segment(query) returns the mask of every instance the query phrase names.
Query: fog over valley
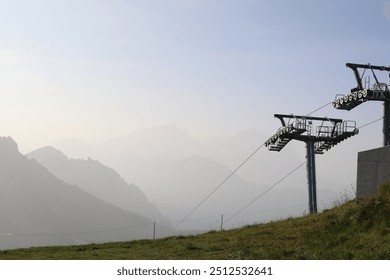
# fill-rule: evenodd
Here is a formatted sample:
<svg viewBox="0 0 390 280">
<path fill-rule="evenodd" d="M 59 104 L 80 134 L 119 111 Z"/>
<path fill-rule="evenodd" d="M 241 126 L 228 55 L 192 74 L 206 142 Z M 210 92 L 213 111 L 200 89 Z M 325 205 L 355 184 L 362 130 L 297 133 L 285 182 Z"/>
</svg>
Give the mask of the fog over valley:
<svg viewBox="0 0 390 280">
<path fill-rule="evenodd" d="M 249 153 L 248 144 L 254 148 L 265 139 L 265 135 L 254 130 L 242 132 L 227 138 L 202 141 L 188 135 L 183 129 L 170 125 L 149 127 L 124 136 L 114 138 L 98 146 L 89 145 L 82 140 L 64 139 L 22 155 L 18 150 L 17 144 L 9 137 L 1 137 L 0 145 L 2 156 L 1 196 L 4 201 L 2 205 L 2 229 L 0 237 L 4 248 L 42 245 L 75 244 L 144 238 L 161 237 L 178 234 L 186 234 L 220 229 L 222 216 L 229 221 L 223 224 L 224 229 L 293 216 L 301 215 L 307 212 L 307 197 L 305 167 L 299 170 L 268 193 L 269 188 L 305 159 L 297 153 L 296 148 L 286 149 L 282 158 L 279 154 L 261 150 L 246 165 L 227 180 L 182 223 L 183 218 L 219 185 Z M 321 209 L 329 207 L 348 189 L 340 190 L 320 187 L 331 182 L 323 182 L 319 176 L 319 204 Z M 241 208 L 266 191 L 268 192 L 243 211 L 233 217 Z"/>
<path fill-rule="evenodd" d="M 94 196 L 75 185 L 64 182 L 56 177 L 35 160 L 30 160 L 25 156 L 19 153 L 17 145 L 10 137 L 0 137 L 0 144 L 0 187 L 0 208 L 1 212 L 0 219 L 1 230 L 0 237 L 0 243 L 1 249 L 36 246 L 80 244 L 146 238 L 146 227 L 150 230 L 153 220 L 133 211 L 127 211 Z M 162 230 L 170 231 L 169 224 L 161 227 Z M 159 214 L 151 204 L 150 208 L 154 210 L 154 215 Z"/>
</svg>

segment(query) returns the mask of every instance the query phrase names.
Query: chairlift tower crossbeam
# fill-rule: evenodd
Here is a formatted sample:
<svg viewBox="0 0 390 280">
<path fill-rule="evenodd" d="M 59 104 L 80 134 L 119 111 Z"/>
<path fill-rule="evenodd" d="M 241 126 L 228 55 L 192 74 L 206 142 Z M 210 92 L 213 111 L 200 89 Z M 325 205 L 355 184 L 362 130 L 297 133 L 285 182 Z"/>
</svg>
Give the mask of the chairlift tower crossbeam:
<svg viewBox="0 0 390 280">
<path fill-rule="evenodd" d="M 332 104 L 334 108 L 348 111 L 365 102 L 370 101 L 383 101 L 384 108 L 383 125 L 383 145 L 386 146 L 390 145 L 390 89 L 389 91 L 390 83 L 390 66 L 377 66 L 369 64 L 361 64 L 347 63 L 346 66 L 353 70 L 357 85 L 356 87 L 351 89 L 351 93 L 344 95 L 336 95 L 336 97 Z M 387 71 L 389 79 L 388 84 L 379 81 L 374 71 Z M 363 85 L 363 78 L 365 78 L 366 69 L 370 71 L 375 80 L 375 82 L 372 87 L 368 82 Z M 359 69 L 363 69 L 363 73 L 359 74 Z"/>
<path fill-rule="evenodd" d="M 277 118 L 282 122 L 282 127 L 271 137 L 263 144 L 271 151 L 280 151 L 292 140 L 302 141 L 306 143 L 307 170 L 309 201 L 309 209 L 310 213 L 317 213 L 316 173 L 315 169 L 315 154 L 322 154 L 334 146 L 348 138 L 359 133 L 354 121 L 344 121 L 340 119 L 325 118 L 306 116 L 286 115 L 276 114 L 273 116 Z M 322 123 L 314 128 L 313 123 L 318 121 Z"/>
</svg>

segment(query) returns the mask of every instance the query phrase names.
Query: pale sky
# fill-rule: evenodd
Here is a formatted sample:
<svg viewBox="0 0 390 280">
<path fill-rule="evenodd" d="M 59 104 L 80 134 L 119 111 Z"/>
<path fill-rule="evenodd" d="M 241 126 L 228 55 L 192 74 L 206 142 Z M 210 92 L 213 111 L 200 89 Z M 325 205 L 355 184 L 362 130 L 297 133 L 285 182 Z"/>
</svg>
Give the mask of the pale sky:
<svg viewBox="0 0 390 280">
<path fill-rule="evenodd" d="M 374 0 L 331 0 L 327 1 L 299 0 L 295 1 L 279 0 L 120 0 L 105 1 L 101 0 L 66 1 L 40 0 L 34 1 L 0 0 L 0 135 L 12 137 L 22 145 L 36 148 L 62 137 L 76 137 L 95 143 L 145 127 L 162 124 L 177 125 L 196 137 L 211 138 L 253 128 L 271 135 L 281 125 L 273 117 L 274 113 L 306 114 L 333 100 L 337 93 L 347 93 L 355 84 L 352 71 L 344 66 L 348 62 L 390 65 L 390 1 Z M 330 107 L 317 112 L 316 116 L 338 117 L 357 120 L 360 125 L 382 116 L 382 106 L 377 103 L 362 106 L 350 112 L 338 111 Z M 375 125 L 376 141 L 381 142 L 380 125 Z"/>
</svg>

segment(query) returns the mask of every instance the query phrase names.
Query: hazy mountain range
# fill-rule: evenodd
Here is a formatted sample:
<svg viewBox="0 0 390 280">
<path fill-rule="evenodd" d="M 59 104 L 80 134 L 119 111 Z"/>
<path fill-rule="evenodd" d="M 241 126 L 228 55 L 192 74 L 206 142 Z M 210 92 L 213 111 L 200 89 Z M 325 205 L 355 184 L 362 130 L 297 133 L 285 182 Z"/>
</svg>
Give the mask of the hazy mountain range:
<svg viewBox="0 0 390 280">
<path fill-rule="evenodd" d="M 303 161 L 304 157 L 299 156 L 294 145 L 290 145 L 283 153 L 272 153 L 262 148 L 239 170 L 230 177 L 233 170 L 265 141 L 266 137 L 255 130 L 242 132 L 228 138 L 205 142 L 190 136 L 183 130 L 173 126 L 157 126 L 114 138 L 98 146 L 92 146 L 76 138 L 64 139 L 51 144 L 57 148 L 47 146 L 23 155 L 18 150 L 17 144 L 9 137 L 0 137 L 0 249 L 46 245 L 72 244 L 152 238 L 155 222 L 157 226 L 156 237 L 181 233 L 174 226 L 180 224 L 179 230 L 203 231 L 219 229 L 223 218 L 223 227 L 228 228 L 302 214 L 307 210 L 307 195 L 306 174 L 304 166 L 286 180 L 274 185 L 284 176 Z M 329 189 L 321 188 L 321 184 L 333 184 L 322 179 L 318 189 L 319 209 L 330 205 L 341 195 Z M 228 180 L 221 184 L 229 176 Z"/>
<path fill-rule="evenodd" d="M 267 136 L 255 130 L 244 131 L 230 137 L 208 141 L 202 141 L 189 135 L 182 129 L 169 125 L 163 125 L 140 130 L 126 135 L 114 138 L 98 146 L 91 146 L 77 139 L 64 139 L 50 144 L 72 156 L 85 158 L 85 150 L 89 151 L 88 155 L 113 168 L 127 181 L 135 183 L 148 198 L 152 202 L 157 205 L 161 212 L 176 224 L 212 191 L 245 159 L 266 140 Z M 295 144 L 290 144 L 280 153 L 270 152 L 262 147 L 247 163 L 196 210 L 180 228 L 187 229 L 206 229 L 217 227 L 222 214 L 228 215 L 236 212 L 270 187 L 305 160 L 305 149 L 297 153 Z M 265 194 L 243 212 L 252 214 L 238 215 L 231 221 L 230 225 L 237 225 L 301 214 L 307 209 L 307 187 L 305 166 L 304 166 L 271 191 Z M 322 180 L 318 183 L 319 189 L 318 199 L 322 206 L 339 197 L 339 193 L 320 188 L 325 183 L 333 184 L 329 181 Z"/>
<path fill-rule="evenodd" d="M 112 204 L 99 199 L 77 186 L 59 179 L 35 160 L 31 160 L 19 153 L 17 144 L 10 137 L 0 137 L 0 249 L 32 246 L 87 243 L 126 240 L 141 238 L 151 238 L 153 234 L 153 220 L 140 214 L 124 210 Z M 131 187 L 116 177 L 116 173 L 94 161 L 90 160 L 83 163 L 75 162 L 85 166 L 79 168 L 75 167 L 74 172 L 81 172 L 74 180 L 87 181 L 89 176 L 90 182 L 82 185 L 91 187 L 98 178 L 103 181 L 95 185 L 102 188 L 98 191 L 104 192 L 102 189 L 105 181 L 110 187 L 110 182 L 122 182 L 117 187 Z M 146 198 L 133 185 L 131 189 L 139 202 L 134 208 L 142 206 L 144 213 L 148 212 L 150 216 L 161 217 L 156 208 L 147 202 Z M 44 156 L 54 151 L 50 149 L 45 149 L 32 154 Z M 160 231 L 170 232 L 169 226 L 160 226 Z M 72 172 L 73 162 L 70 160 L 68 172 Z M 62 160 L 66 161 L 66 157 L 57 152 L 56 156 L 62 157 Z M 122 194 L 127 193 L 123 189 Z M 85 170 L 89 169 L 89 173 Z"/>
<path fill-rule="evenodd" d="M 125 210 L 137 213 L 160 223 L 165 223 L 169 224 L 168 218 L 163 217 L 156 206 L 150 203 L 146 197 L 135 184 L 129 184 L 114 170 L 104 165 L 97 161 L 90 158 L 86 160 L 78 159 L 70 159 L 60 151 L 52 147 L 44 147 L 27 154 L 28 158 L 36 160 L 58 178 L 70 184 L 78 186 L 83 190 L 102 200 L 110 203 Z"/>
</svg>

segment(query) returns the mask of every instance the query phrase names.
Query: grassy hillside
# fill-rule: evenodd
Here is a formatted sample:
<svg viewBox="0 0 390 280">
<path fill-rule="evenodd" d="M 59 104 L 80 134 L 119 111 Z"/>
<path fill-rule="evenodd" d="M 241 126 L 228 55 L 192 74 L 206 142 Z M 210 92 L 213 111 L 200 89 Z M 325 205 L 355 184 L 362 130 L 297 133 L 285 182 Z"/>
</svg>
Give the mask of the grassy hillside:
<svg viewBox="0 0 390 280">
<path fill-rule="evenodd" d="M 318 214 L 260 225 L 248 226 L 240 229 L 218 232 L 211 232 L 197 236 L 183 237 L 173 237 L 157 240 L 146 240 L 117 243 L 96 244 L 80 246 L 52 247 L 45 247 L 15 250 L 0 251 L 0 259 L 390 259 L 390 183 L 382 186 L 378 194 L 369 198 L 353 200 L 325 212 Z"/>
</svg>

